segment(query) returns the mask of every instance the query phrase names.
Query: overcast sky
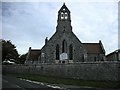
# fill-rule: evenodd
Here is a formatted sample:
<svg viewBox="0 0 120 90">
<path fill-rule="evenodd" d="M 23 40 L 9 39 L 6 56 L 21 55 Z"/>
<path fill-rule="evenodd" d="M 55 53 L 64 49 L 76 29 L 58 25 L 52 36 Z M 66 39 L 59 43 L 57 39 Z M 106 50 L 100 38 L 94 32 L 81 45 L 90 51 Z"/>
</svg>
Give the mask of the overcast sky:
<svg viewBox="0 0 120 90">
<path fill-rule="evenodd" d="M 9 40 L 11 40 L 13 44 L 15 44 L 19 53 L 19 54 L 23 54 L 27 52 L 29 47 L 31 47 L 34 49 L 40 49 L 44 44 L 44 40 L 46 37 L 50 38 L 56 30 L 57 20 L 58 11 L 61 7 L 63 4 L 63 2 L 8 2 L 2 2 L 2 7 L 0 4 L 0 8 L 2 8 L 2 12 L 1 10 L 2 19 L 0 15 L 0 23 L 2 23 L 2 37 L 1 35 L 2 39 Z M 67 2 L 66 5 L 71 12 L 71 16 L 73 31 L 80 40 L 81 42 L 86 43 L 98 43 L 100 39 L 101 40 L 105 49 L 107 54 L 118 49 L 118 3 L 116 2 L 72 2 L 74 3 Z"/>
</svg>

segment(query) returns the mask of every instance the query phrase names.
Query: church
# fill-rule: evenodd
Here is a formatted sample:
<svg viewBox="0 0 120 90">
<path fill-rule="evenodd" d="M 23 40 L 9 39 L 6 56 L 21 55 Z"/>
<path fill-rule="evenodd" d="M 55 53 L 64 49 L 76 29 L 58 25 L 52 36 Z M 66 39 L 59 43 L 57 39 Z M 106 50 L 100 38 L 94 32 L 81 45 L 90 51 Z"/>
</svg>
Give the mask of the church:
<svg viewBox="0 0 120 90">
<path fill-rule="evenodd" d="M 30 46 L 28 52 L 26 59 L 26 64 L 32 64 L 47 63 L 51 63 L 49 64 L 56 63 L 66 63 L 64 64 L 71 63 L 87 62 L 91 62 L 104 61 L 105 59 L 105 50 L 101 41 L 100 39 L 98 42 L 99 43 L 82 43 L 77 37 L 74 33 L 72 29 L 71 22 L 71 18 L 70 11 L 64 3 L 63 5 L 58 12 L 58 17 L 57 22 L 56 31 L 48 41 L 48 38 L 45 39 L 45 45 L 40 49 L 32 49 Z"/>
</svg>

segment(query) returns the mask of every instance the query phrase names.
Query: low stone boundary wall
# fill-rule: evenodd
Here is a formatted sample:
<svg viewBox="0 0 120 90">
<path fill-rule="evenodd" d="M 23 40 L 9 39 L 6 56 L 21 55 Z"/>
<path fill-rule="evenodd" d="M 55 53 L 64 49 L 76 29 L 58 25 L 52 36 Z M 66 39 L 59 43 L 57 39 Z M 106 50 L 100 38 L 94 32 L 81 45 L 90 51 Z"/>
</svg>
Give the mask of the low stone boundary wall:
<svg viewBox="0 0 120 90">
<path fill-rule="evenodd" d="M 47 64 L 31 65 L 3 65 L 2 67 L 3 73 L 11 73 L 32 74 L 44 75 L 51 76 L 56 76 L 68 78 L 73 78 L 85 80 L 92 80 L 109 81 L 120 81 L 120 62 L 90 62 L 92 63 L 85 62 L 87 63 L 82 63 L 66 64 Z"/>
</svg>

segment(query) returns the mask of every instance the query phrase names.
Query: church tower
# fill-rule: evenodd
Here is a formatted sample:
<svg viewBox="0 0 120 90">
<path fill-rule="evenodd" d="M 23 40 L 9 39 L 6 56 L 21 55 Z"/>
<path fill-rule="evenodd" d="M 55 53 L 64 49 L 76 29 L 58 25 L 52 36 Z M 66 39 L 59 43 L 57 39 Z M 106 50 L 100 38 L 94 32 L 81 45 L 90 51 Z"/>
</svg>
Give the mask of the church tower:
<svg viewBox="0 0 120 90">
<path fill-rule="evenodd" d="M 71 32 L 72 30 L 71 21 L 70 12 L 68 8 L 66 7 L 65 2 L 59 11 L 58 10 L 58 15 L 57 26 L 56 30 L 59 32 Z"/>
</svg>

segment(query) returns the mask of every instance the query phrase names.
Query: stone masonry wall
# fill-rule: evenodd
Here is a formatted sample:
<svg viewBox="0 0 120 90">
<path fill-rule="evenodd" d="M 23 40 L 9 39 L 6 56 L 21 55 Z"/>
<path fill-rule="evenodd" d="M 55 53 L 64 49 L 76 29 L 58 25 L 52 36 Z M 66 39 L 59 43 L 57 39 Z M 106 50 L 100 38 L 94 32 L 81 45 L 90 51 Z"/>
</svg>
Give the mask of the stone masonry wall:
<svg viewBox="0 0 120 90">
<path fill-rule="evenodd" d="M 52 76 L 56 76 L 70 78 L 75 78 L 85 80 L 94 80 L 111 81 L 120 81 L 120 62 L 95 62 L 91 63 L 90 61 L 90 63 L 86 62 L 88 63 L 83 63 L 67 64 L 48 64 L 32 65 L 10 65 L 6 66 L 6 65 L 4 66 L 3 64 L 2 70 L 3 68 L 3 73 L 16 73 L 33 74 L 43 75 Z"/>
</svg>

